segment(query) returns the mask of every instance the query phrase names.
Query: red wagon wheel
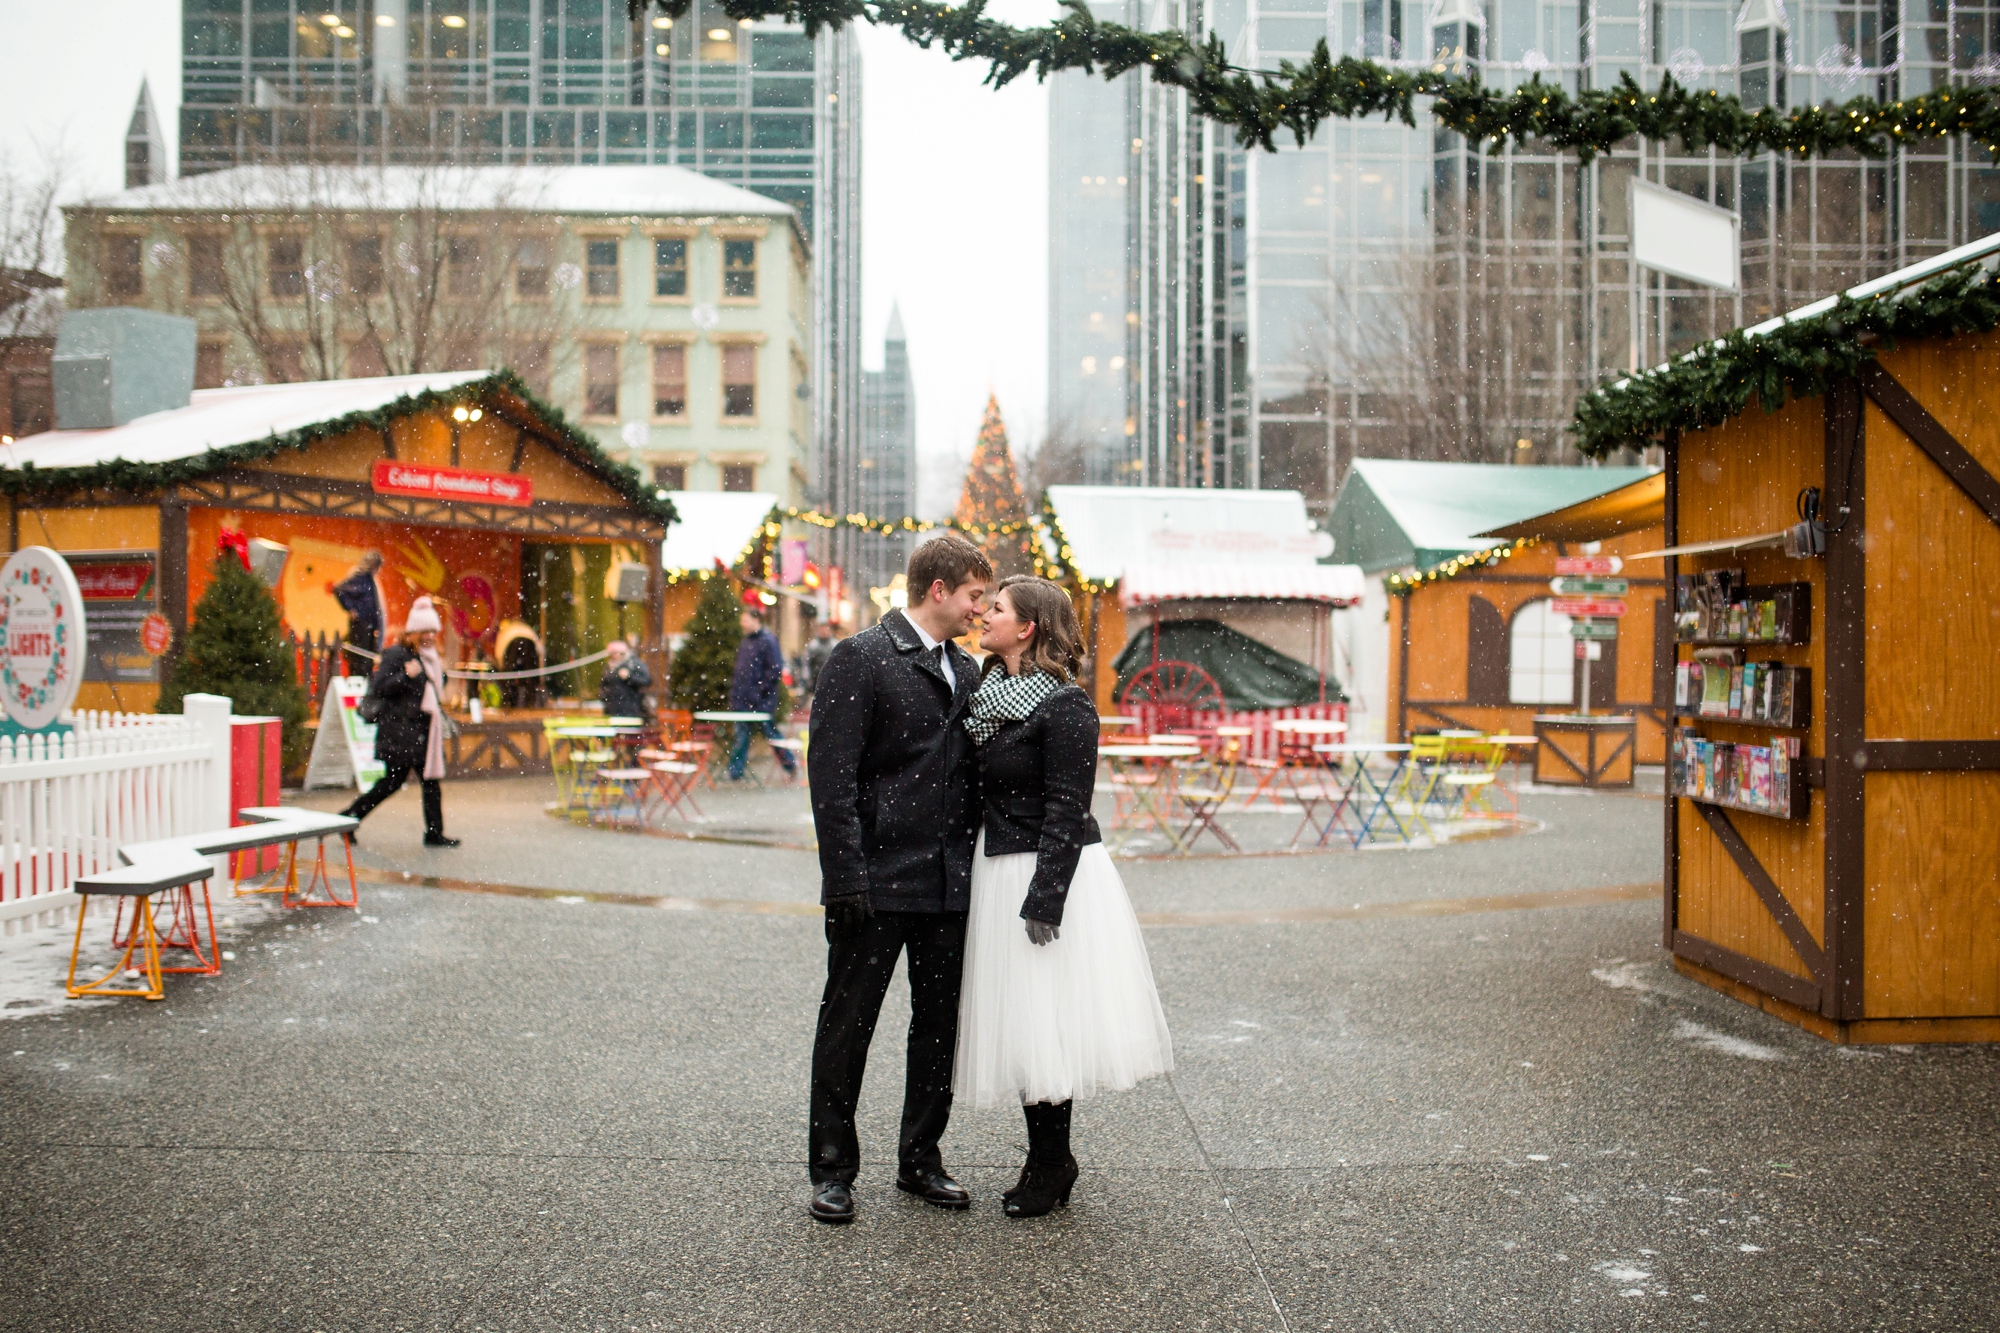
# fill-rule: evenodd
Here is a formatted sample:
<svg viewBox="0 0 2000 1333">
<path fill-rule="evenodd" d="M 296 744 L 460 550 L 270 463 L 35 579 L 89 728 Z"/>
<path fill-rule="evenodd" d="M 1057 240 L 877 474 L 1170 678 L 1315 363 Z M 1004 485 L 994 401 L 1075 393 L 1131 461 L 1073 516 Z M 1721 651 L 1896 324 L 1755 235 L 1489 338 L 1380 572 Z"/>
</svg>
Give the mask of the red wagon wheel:
<svg viewBox="0 0 2000 1333">
<path fill-rule="evenodd" d="M 1130 679 L 1120 697 L 1120 708 L 1129 710 L 1135 706 L 1146 706 L 1152 708 L 1153 730 L 1168 731 L 1189 728 L 1194 724 L 1197 714 L 1223 712 L 1225 705 L 1221 688 L 1212 676 L 1196 664 L 1182 660 L 1163 659 L 1145 666 Z"/>
</svg>

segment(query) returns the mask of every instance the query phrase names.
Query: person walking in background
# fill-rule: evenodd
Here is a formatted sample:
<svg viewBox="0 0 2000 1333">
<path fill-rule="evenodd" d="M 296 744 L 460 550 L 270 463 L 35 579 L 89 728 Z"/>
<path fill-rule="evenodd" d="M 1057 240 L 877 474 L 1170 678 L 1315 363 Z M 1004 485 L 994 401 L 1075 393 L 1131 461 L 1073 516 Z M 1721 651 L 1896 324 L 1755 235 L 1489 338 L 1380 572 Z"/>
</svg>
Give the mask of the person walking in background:
<svg viewBox="0 0 2000 1333">
<path fill-rule="evenodd" d="M 908 561 L 909 606 L 835 646 L 821 679 L 808 761 L 826 915 L 827 975 L 813 1048 L 809 1129 L 810 1214 L 822 1223 L 843 1224 L 854 1218 L 852 1188 L 861 1162 L 855 1112 L 874 1028 L 899 957 L 907 948 L 911 1011 L 896 1187 L 940 1208 L 965 1209 L 972 1196 L 945 1171 L 940 1148 L 952 1104 L 952 1073 L 978 804 L 971 740 L 960 723 L 972 694 L 976 665 L 952 639 L 976 625 L 993 569 L 985 554 L 963 537 L 947 533 L 918 546 Z"/>
<path fill-rule="evenodd" d="M 1098 719 L 1092 699 L 1075 681 L 1082 659 L 1082 636 L 1069 595 L 1058 585 L 1030 575 L 1004 579 L 985 616 L 980 645 L 990 656 L 963 723 L 976 747 L 983 820 L 972 873 L 953 1091 L 981 1108 L 1008 1103 L 1023 1106 L 1030 1149 L 1018 1183 L 1003 1195 L 1007 1217 L 1035 1217 L 1068 1202 L 1079 1170 L 1069 1148 L 1072 1098 L 1127 1087 L 1173 1068 L 1171 1040 L 1136 916 L 1090 811 L 1098 756 Z"/>
<path fill-rule="evenodd" d="M 445 667 L 436 645 L 442 621 L 430 597 L 420 597 L 413 604 L 399 643 L 386 651 L 372 677 L 361 709 L 376 727 L 375 757 L 386 766 L 383 777 L 341 812 L 360 821 L 401 788 L 411 771 L 420 774 L 426 847 L 456 847 L 460 840 L 445 836 L 442 808 L 441 779 L 446 775 L 443 748 Z"/>
<path fill-rule="evenodd" d="M 761 730 L 768 740 L 783 739 L 775 719 L 779 704 L 784 664 L 782 651 L 774 635 L 765 628 L 761 611 L 746 606 L 739 619 L 743 634 L 734 666 L 729 703 L 730 711 L 766 713 L 763 723 L 735 723 L 735 736 L 727 774 L 729 781 L 744 780 L 749 748 L 754 731 Z M 788 750 L 776 749 L 776 754 L 787 775 L 795 775 L 797 764 Z"/>
<path fill-rule="evenodd" d="M 372 654 L 379 650 L 385 617 L 376 577 L 384 559 L 380 550 L 368 550 L 345 580 L 330 589 L 350 621 L 344 638 L 350 649 L 360 649 Z M 370 675 L 375 663 L 358 652 L 344 650 L 348 675 Z"/>
<path fill-rule="evenodd" d="M 653 684 L 649 671 L 624 640 L 614 640 L 606 647 L 609 655 L 600 684 L 600 697 L 607 717 L 626 717 L 650 720 L 651 716 L 644 694 Z"/>
</svg>

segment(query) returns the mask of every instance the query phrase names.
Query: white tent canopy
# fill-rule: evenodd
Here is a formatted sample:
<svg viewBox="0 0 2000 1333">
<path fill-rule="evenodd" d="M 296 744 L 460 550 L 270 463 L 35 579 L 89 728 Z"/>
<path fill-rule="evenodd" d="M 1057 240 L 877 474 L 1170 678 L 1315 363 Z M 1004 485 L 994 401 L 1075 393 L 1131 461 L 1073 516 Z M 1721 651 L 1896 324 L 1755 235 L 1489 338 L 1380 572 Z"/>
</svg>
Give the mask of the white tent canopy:
<svg viewBox="0 0 2000 1333">
<path fill-rule="evenodd" d="M 1366 593 L 1364 572 L 1355 565 L 1280 565 L 1206 564 L 1197 566 L 1149 565 L 1129 570 L 1120 584 L 1120 604 L 1127 608 L 1164 602 L 1202 599 L 1240 601 L 1311 601 L 1338 607 L 1360 604 Z"/>
<path fill-rule="evenodd" d="M 719 564 L 733 567 L 780 499 L 775 494 L 756 492 L 707 492 L 674 491 L 668 493 L 679 517 L 669 528 L 662 549 L 662 568 L 668 572 L 707 571 Z"/>
<path fill-rule="evenodd" d="M 1220 566 L 1313 567 L 1327 550 L 1325 537 L 1313 528 L 1300 492 L 1181 488 L 1050 486 L 1047 494 L 1071 551 L 1070 563 L 1087 579 L 1105 584 L 1162 567 Z"/>
</svg>

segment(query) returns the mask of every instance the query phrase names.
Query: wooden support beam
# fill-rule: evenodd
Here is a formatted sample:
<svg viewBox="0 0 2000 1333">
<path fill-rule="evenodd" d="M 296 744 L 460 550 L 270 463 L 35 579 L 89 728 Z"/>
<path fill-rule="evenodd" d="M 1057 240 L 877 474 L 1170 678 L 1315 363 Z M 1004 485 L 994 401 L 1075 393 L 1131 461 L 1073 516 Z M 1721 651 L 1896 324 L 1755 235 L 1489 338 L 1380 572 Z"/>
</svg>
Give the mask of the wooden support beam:
<svg viewBox="0 0 2000 1333">
<path fill-rule="evenodd" d="M 2000 740 L 1900 740 L 1869 740 L 1862 745 L 1854 759 L 1855 767 L 1870 772 L 1959 772 L 2000 770 Z"/>
<path fill-rule="evenodd" d="M 1953 437 L 1891 373 L 1875 361 L 1864 362 L 1858 372 L 1859 382 L 1868 395 L 1996 525 L 2000 525 L 2000 482 L 1968 450 Z"/>
<path fill-rule="evenodd" d="M 1823 979 L 1826 965 L 1825 953 L 1767 871 L 1744 840 L 1725 809 L 1704 803 L 1694 803 L 1715 835 L 1785 935 L 1792 947 L 1815 980 Z"/>
<path fill-rule="evenodd" d="M 1844 517 L 1836 507 L 1827 539 L 1826 571 L 1823 734 L 1825 782 L 1823 879 L 1825 912 L 1821 936 L 1827 959 L 1819 1010 L 1825 1017 L 1848 1022 L 1863 1017 L 1866 807 L 1863 770 L 1853 763 L 1864 741 L 1867 555 L 1865 539 L 1866 443 L 1860 388 L 1854 380 L 1843 380 L 1830 387 L 1825 397 L 1824 478 L 1826 504 L 1846 506 Z"/>
</svg>

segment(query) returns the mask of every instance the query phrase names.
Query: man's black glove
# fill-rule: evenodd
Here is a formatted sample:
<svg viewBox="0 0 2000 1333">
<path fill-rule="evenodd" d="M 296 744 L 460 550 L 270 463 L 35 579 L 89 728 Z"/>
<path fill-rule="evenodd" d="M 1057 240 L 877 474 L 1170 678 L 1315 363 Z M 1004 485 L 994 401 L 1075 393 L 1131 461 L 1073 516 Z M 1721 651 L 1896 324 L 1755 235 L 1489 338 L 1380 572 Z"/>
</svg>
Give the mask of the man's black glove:
<svg viewBox="0 0 2000 1333">
<path fill-rule="evenodd" d="M 826 918 L 830 924 L 848 928 L 860 925 L 873 918 L 874 912 L 868 894 L 864 893 L 831 899 L 825 906 Z"/>
</svg>

